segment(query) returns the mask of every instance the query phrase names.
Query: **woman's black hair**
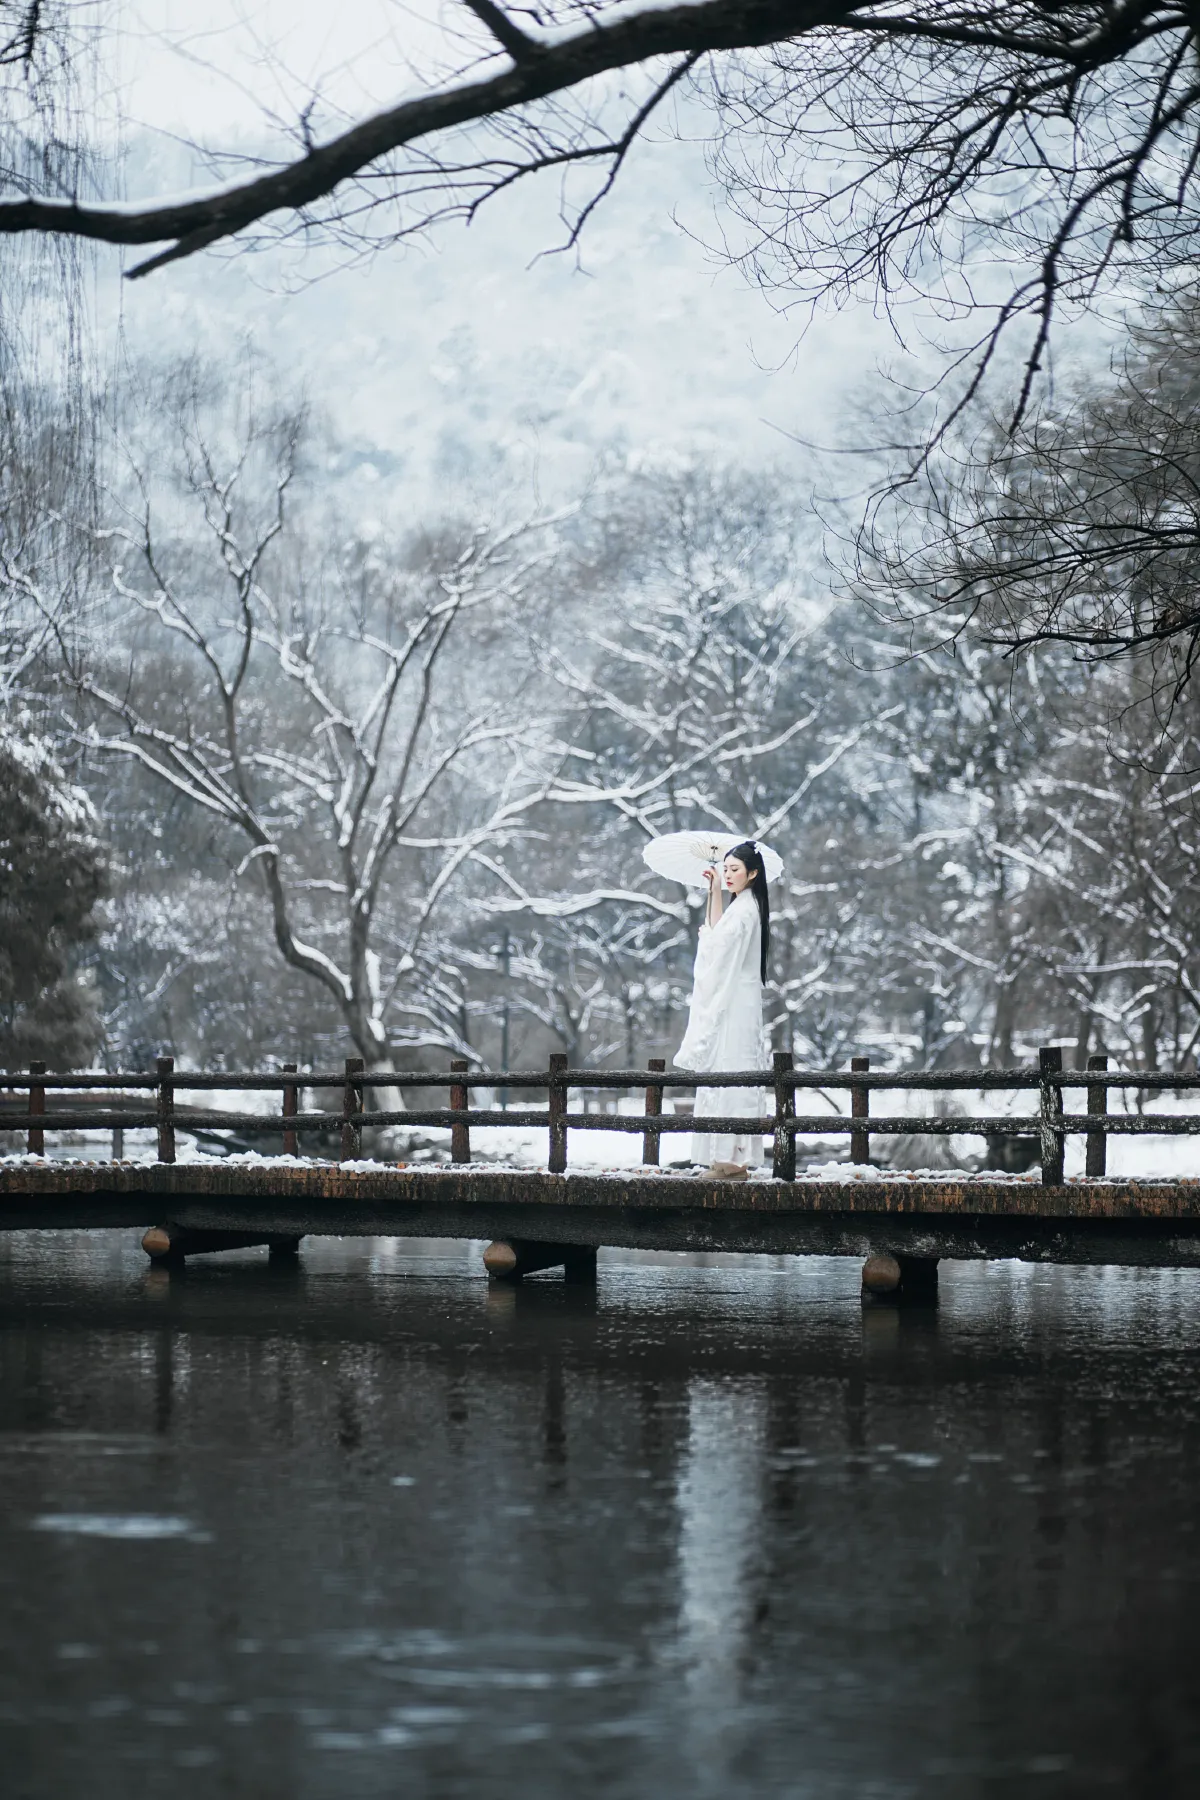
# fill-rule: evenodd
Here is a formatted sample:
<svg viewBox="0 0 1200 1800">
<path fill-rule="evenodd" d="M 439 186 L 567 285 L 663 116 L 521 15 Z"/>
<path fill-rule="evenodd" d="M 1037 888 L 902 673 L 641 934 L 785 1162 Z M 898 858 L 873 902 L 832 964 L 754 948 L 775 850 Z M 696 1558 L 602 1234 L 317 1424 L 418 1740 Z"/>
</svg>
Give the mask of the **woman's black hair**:
<svg viewBox="0 0 1200 1800">
<path fill-rule="evenodd" d="M 762 858 L 754 842 L 747 840 L 726 852 L 726 856 L 737 857 L 753 878 L 748 886 L 756 899 L 760 914 L 760 980 L 764 986 L 767 978 L 767 964 L 770 935 L 770 907 L 767 877 Z"/>
</svg>

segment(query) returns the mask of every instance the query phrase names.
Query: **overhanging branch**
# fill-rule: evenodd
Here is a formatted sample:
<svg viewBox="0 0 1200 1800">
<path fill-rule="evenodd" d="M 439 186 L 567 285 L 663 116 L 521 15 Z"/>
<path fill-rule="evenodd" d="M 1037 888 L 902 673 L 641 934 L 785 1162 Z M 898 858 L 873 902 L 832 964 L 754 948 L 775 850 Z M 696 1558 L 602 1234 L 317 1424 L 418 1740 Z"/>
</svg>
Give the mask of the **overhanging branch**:
<svg viewBox="0 0 1200 1800">
<path fill-rule="evenodd" d="M 567 91 L 605 73 L 668 57 L 697 58 L 708 52 L 766 46 L 833 29 L 861 36 L 929 38 L 979 51 L 1003 51 L 1071 71 L 1123 54 L 1163 30 L 1188 28 L 1187 8 L 1135 0 L 1121 9 L 1121 34 L 1047 29 L 1046 9 L 1028 9 L 1021 18 L 1022 10 L 990 3 L 936 8 L 918 0 L 904 13 L 889 6 L 847 4 L 847 0 L 707 0 L 590 20 L 584 29 L 539 40 L 528 37 L 490 0 L 467 1 L 512 59 L 510 68 L 450 82 L 377 113 L 268 174 L 183 201 L 149 206 L 98 204 L 30 197 L 0 201 L 0 232 L 61 234 L 126 246 L 166 243 L 171 246 L 128 271 L 133 278 L 235 234 L 277 212 L 308 209 L 386 155 L 439 133 L 500 115 Z"/>
</svg>

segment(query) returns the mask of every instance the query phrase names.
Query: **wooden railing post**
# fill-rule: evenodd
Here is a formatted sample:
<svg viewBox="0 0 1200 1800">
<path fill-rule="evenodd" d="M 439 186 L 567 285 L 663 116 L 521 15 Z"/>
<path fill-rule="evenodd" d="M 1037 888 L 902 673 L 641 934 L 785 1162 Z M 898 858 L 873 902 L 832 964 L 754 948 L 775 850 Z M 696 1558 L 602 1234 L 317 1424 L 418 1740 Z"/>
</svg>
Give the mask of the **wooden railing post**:
<svg viewBox="0 0 1200 1800">
<path fill-rule="evenodd" d="M 285 1119 L 294 1118 L 298 1110 L 298 1083 L 284 1080 L 282 1114 Z M 283 1155 L 293 1157 L 298 1156 L 298 1138 L 295 1129 L 285 1125 L 283 1136 Z M 298 1072 L 298 1066 L 293 1061 L 283 1064 L 283 1074 L 294 1075 Z"/>
<path fill-rule="evenodd" d="M 870 1132 L 860 1130 L 850 1132 L 850 1160 L 856 1164 L 867 1164 L 870 1160 Z M 870 1109 L 870 1090 L 865 1086 L 854 1086 L 851 1090 L 851 1118 L 868 1118 Z M 870 1070 L 870 1057 L 860 1056 L 851 1059 L 851 1072 L 864 1073 Z"/>
<path fill-rule="evenodd" d="M 794 1068 L 794 1059 L 791 1052 L 775 1052 L 773 1057 L 774 1079 L 775 1126 L 773 1146 L 773 1178 L 790 1182 L 795 1180 L 796 1153 L 794 1132 L 789 1129 L 789 1121 L 795 1118 L 795 1089 L 785 1078 Z"/>
<path fill-rule="evenodd" d="M 176 1151 L 174 1117 L 174 1087 L 172 1079 L 174 1068 L 174 1056 L 161 1056 L 156 1059 L 157 1087 L 157 1155 L 159 1163 L 172 1164 L 176 1162 Z"/>
<path fill-rule="evenodd" d="M 1041 1176 L 1043 1185 L 1054 1186 L 1061 1185 L 1064 1178 L 1064 1134 L 1062 1125 L 1063 1109 L 1062 1088 L 1052 1077 L 1062 1071 L 1062 1049 L 1056 1046 L 1039 1049 L 1040 1098 L 1039 1121 Z"/>
<path fill-rule="evenodd" d="M 454 1123 L 451 1127 L 451 1162 L 457 1164 L 468 1164 L 471 1159 L 469 1123 Z M 450 1109 L 457 1111 L 467 1111 L 469 1106 L 469 1090 L 464 1084 L 452 1084 L 450 1088 Z M 469 1062 L 465 1059 L 451 1060 L 450 1066 L 452 1073 L 466 1074 L 469 1069 Z"/>
<path fill-rule="evenodd" d="M 658 1166 L 660 1162 L 661 1133 L 651 1125 L 644 1130 L 642 1160 L 643 1166 Z M 645 1116 L 656 1118 L 661 1116 L 664 1090 L 662 1084 L 648 1083 L 645 1092 Z M 665 1072 L 665 1059 L 656 1058 L 648 1060 L 648 1069 L 653 1073 Z"/>
<path fill-rule="evenodd" d="M 1106 1133 L 1102 1126 L 1089 1126 L 1086 1139 L 1086 1176 L 1091 1177 L 1103 1177 L 1106 1172 Z M 1087 1112 L 1090 1119 L 1103 1119 L 1107 1114 L 1107 1087 L 1097 1085 L 1089 1088 L 1087 1095 Z M 1108 1055 L 1094 1055 L 1088 1057 L 1087 1066 L 1089 1071 L 1102 1071 L 1108 1068 Z"/>
<path fill-rule="evenodd" d="M 364 1110 L 363 1101 L 364 1089 L 360 1078 L 366 1069 L 363 1057 L 350 1057 L 345 1060 L 345 1083 L 343 1097 L 340 1156 L 340 1160 L 355 1160 L 361 1155 L 361 1126 L 351 1123 L 351 1116 Z"/>
<path fill-rule="evenodd" d="M 567 1109 L 567 1086 L 565 1080 L 568 1058 L 565 1053 L 552 1053 L 549 1059 L 548 1113 L 549 1117 L 549 1146 L 548 1171 L 552 1174 L 565 1174 L 567 1163 L 567 1127 L 565 1117 Z"/>
<path fill-rule="evenodd" d="M 29 1090 L 29 1115 L 44 1115 L 46 1108 L 46 1095 L 44 1086 L 31 1079 Z M 33 1155 L 44 1155 L 45 1146 L 44 1129 L 40 1126 L 32 1126 L 28 1129 L 27 1144 L 27 1153 Z M 31 1077 L 44 1076 L 47 1072 L 47 1062 L 34 1060 L 29 1065 Z"/>
</svg>

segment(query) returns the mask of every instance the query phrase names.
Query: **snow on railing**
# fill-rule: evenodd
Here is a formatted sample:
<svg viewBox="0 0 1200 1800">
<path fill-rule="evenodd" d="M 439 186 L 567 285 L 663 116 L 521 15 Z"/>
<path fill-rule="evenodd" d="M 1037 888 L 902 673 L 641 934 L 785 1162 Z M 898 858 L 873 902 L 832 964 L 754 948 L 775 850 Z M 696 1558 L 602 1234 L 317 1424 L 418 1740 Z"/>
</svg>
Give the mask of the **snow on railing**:
<svg viewBox="0 0 1200 1800">
<path fill-rule="evenodd" d="M 1036 1137 L 1043 1184 L 1061 1184 L 1067 1134 L 1085 1135 L 1087 1177 L 1104 1176 L 1108 1135 L 1200 1134 L 1200 1114 L 1114 1115 L 1108 1111 L 1108 1088 L 1181 1091 L 1200 1088 L 1200 1071 L 1185 1075 L 1109 1070 L 1106 1056 L 1090 1057 L 1087 1071 L 1064 1071 L 1061 1048 L 1041 1049 L 1036 1068 L 871 1073 L 868 1057 L 853 1058 L 850 1071 L 797 1071 L 790 1053 L 775 1053 L 772 1069 L 717 1073 L 669 1072 L 660 1058 L 640 1070 L 571 1069 L 566 1055 L 551 1055 L 547 1071 L 473 1071 L 465 1060 L 452 1061 L 448 1072 L 412 1071 L 367 1072 L 362 1058 L 348 1058 L 341 1074 L 302 1073 L 291 1063 L 271 1073 L 213 1074 L 176 1071 L 173 1057 L 159 1057 L 154 1073 L 58 1075 L 33 1062 L 28 1073 L 0 1075 L 0 1088 L 29 1096 L 25 1113 L 0 1110 L 0 1129 L 24 1130 L 29 1154 L 44 1155 L 46 1131 L 110 1130 L 116 1157 L 126 1129 L 155 1129 L 159 1162 L 175 1162 L 175 1132 L 282 1134 L 284 1155 L 295 1156 L 304 1134 L 337 1134 L 342 1161 L 361 1157 L 363 1130 L 397 1126 L 450 1128 L 452 1164 L 471 1162 L 471 1131 L 500 1127 L 537 1127 L 547 1130 L 549 1173 L 565 1173 L 571 1129 L 642 1134 L 642 1165 L 658 1166 L 663 1135 L 696 1130 L 692 1116 L 663 1113 L 667 1090 L 755 1088 L 770 1091 L 774 1110 L 766 1117 L 704 1115 L 699 1128 L 715 1135 L 765 1134 L 773 1139 L 773 1175 L 785 1181 L 795 1180 L 797 1136 L 848 1134 L 852 1163 L 869 1163 L 870 1137 L 915 1135 Z M 871 1115 L 870 1095 L 880 1089 L 940 1093 L 956 1090 L 1036 1092 L 1039 1110 L 1028 1115 Z M 279 1112 L 220 1112 L 177 1104 L 178 1093 L 238 1091 L 279 1092 Z M 367 1108 L 367 1091 L 377 1088 L 449 1089 L 449 1107 L 386 1111 Z M 571 1111 L 570 1092 L 632 1089 L 645 1091 L 642 1114 Z M 525 1109 L 472 1106 L 471 1089 L 545 1091 L 545 1105 Z M 796 1112 L 797 1094 L 809 1090 L 849 1090 L 850 1113 L 807 1115 Z M 339 1110 L 299 1109 L 301 1092 L 339 1091 Z M 83 1105 L 47 1107 L 47 1094 L 84 1093 Z M 1086 1092 L 1086 1112 L 1066 1113 L 1064 1090 Z M 140 1091 L 153 1098 L 143 1107 L 135 1097 Z"/>
</svg>

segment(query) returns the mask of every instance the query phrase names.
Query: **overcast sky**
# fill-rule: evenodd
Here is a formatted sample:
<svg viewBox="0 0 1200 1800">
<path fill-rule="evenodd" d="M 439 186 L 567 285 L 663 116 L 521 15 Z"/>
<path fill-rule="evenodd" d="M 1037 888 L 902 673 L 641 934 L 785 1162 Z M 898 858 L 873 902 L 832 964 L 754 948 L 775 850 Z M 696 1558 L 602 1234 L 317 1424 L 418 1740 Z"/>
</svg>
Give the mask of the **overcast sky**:
<svg viewBox="0 0 1200 1800">
<path fill-rule="evenodd" d="M 247 332 L 325 407 L 361 457 L 364 480 L 384 479 L 388 491 L 480 478 L 499 458 L 539 468 L 544 486 L 574 479 L 608 448 L 656 458 L 702 453 L 800 466 L 786 432 L 825 441 L 859 435 L 855 413 L 877 364 L 896 355 L 890 332 L 867 302 L 812 323 L 782 314 L 709 249 L 720 237 L 720 198 L 709 181 L 701 148 L 661 135 L 639 148 L 588 229 L 579 256 L 542 254 L 563 238 L 553 183 L 522 187 L 490 206 L 470 229 L 450 224 L 427 245 L 385 249 L 364 265 L 333 249 L 203 254 L 131 285 L 117 280 L 117 253 L 101 250 L 101 311 L 109 345 L 154 353 L 192 346 L 227 355 Z M 124 7 L 120 78 L 130 192 L 171 192 L 206 179 L 187 142 L 276 144 L 315 93 L 318 132 L 398 96 L 447 66 L 446 26 L 464 19 L 464 7 L 371 0 L 221 0 L 130 0 Z"/>
</svg>

